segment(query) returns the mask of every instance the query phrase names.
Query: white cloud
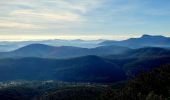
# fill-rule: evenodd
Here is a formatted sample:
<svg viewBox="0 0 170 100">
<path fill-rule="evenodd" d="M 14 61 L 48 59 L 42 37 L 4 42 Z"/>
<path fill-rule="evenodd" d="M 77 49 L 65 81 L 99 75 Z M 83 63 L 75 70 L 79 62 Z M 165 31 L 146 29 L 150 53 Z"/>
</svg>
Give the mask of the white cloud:
<svg viewBox="0 0 170 100">
<path fill-rule="evenodd" d="M 158 17 L 165 16 L 169 15 L 167 8 L 170 7 L 161 7 L 153 6 L 153 0 L 143 0 L 145 1 L 137 0 L 0 0 L 0 34 L 16 34 L 14 35 L 24 34 L 24 35 L 33 33 L 38 34 L 53 33 L 54 35 L 58 35 L 61 33 L 71 33 L 67 35 L 81 34 L 83 32 L 90 36 L 90 32 L 97 33 L 99 32 L 109 34 L 108 39 L 111 32 L 118 33 L 134 33 L 139 31 L 141 32 L 145 32 L 149 33 L 152 29 L 148 30 L 146 28 L 151 26 L 153 30 L 151 31 L 155 32 L 164 30 L 168 31 L 168 24 L 169 20 L 162 19 L 158 20 L 156 19 L 158 15 Z M 160 29 L 154 27 L 158 24 L 164 28 Z M 164 20 L 164 22 L 161 21 Z"/>
<path fill-rule="evenodd" d="M 37 25 L 30 24 L 24 23 L 15 22 L 3 20 L 0 20 L 0 29 L 40 29 L 41 27 Z"/>
<path fill-rule="evenodd" d="M 80 21 L 81 19 L 82 18 L 78 15 L 73 13 L 65 12 L 67 13 L 62 12 L 64 13 L 54 13 L 56 12 L 52 13 L 46 12 L 40 12 L 42 11 L 38 12 L 31 10 L 17 10 L 10 13 L 11 16 L 17 16 L 15 17 L 22 16 L 29 17 L 39 19 L 40 21 L 40 19 L 44 20 L 42 19 L 57 21 Z"/>
<path fill-rule="evenodd" d="M 70 10 L 68 11 L 73 10 L 71 11 L 77 10 L 81 12 L 82 13 L 87 13 L 89 11 L 94 10 L 92 9 L 98 7 L 106 0 L 80 0 L 82 1 L 78 0 L 49 0 L 47 1 L 43 1 L 44 4 L 49 3 L 47 4 L 52 5 L 54 6 L 55 4 L 58 8 L 62 8 L 64 10 Z"/>
<path fill-rule="evenodd" d="M 104 0 L 87 0 L 85 1 L 71 0 L 28 0 L 30 1 L 25 0 L 2 0 L 4 1 L 0 2 L 0 11 L 1 9 L 0 16 L 0 20 L 3 20 L 3 23 L 0 24 L 1 29 L 0 30 L 3 28 L 3 30 L 9 28 L 29 29 L 34 28 L 38 29 L 46 28 L 51 29 L 49 28 L 55 29 L 72 27 L 79 27 L 83 22 L 87 21 L 85 17 L 81 14 L 88 13 L 86 12 L 90 11 L 99 4 L 99 3 Z M 71 26 L 69 25 L 72 24 Z"/>
<path fill-rule="evenodd" d="M 141 37 L 138 35 L 122 35 L 116 34 L 111 36 L 109 35 L 71 35 L 62 33 L 64 34 L 62 35 L 48 35 L 49 33 L 47 35 L 47 33 L 43 35 L 33 34 L 35 35 L 21 35 L 15 36 L 17 35 L 11 35 L 10 37 L 7 35 L 0 35 L 1 39 L 2 37 L 1 41 L 11 40 L 12 41 L 17 41 L 32 40 L 41 40 L 56 39 L 63 39 L 70 40 L 75 39 L 90 40 L 104 39 L 117 40 L 123 40 L 128 38 L 132 38 L 133 36 L 133 38 L 137 37 Z"/>
</svg>

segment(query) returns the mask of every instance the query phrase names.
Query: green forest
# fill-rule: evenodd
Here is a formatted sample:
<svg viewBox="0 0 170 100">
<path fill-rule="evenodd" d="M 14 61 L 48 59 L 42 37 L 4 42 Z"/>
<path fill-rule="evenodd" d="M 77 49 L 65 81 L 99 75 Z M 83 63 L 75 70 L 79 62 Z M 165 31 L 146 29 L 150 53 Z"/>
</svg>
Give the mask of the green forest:
<svg viewBox="0 0 170 100">
<path fill-rule="evenodd" d="M 0 99 L 3 100 L 169 100 L 170 98 L 170 64 L 166 64 L 154 69 L 151 71 L 147 72 L 143 72 L 138 75 L 134 78 L 129 80 L 116 83 L 112 84 L 105 84 L 99 83 L 101 84 L 89 83 L 72 83 L 53 81 L 45 82 L 47 81 L 19 81 L 14 85 L 10 85 L 6 87 L 1 83 L 0 95 Z M 5 83 L 8 84 L 10 83 Z"/>
</svg>

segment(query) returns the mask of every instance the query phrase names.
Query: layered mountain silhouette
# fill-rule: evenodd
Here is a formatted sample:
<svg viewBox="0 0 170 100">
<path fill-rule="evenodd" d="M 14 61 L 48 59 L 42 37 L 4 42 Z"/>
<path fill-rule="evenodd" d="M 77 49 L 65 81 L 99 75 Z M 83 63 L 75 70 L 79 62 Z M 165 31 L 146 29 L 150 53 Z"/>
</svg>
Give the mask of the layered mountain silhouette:
<svg viewBox="0 0 170 100">
<path fill-rule="evenodd" d="M 159 36 L 143 35 L 142 37 L 138 38 L 131 38 L 126 40 L 120 41 L 105 41 L 99 44 L 102 45 L 106 45 L 104 46 L 108 45 L 106 46 L 110 45 L 114 45 L 128 47 L 135 48 L 150 47 L 170 47 L 170 39 L 169 37 L 165 37 L 160 35 Z"/>
<path fill-rule="evenodd" d="M 154 58 L 159 57 L 157 58 L 162 57 L 170 57 L 170 50 L 168 49 L 156 47 L 147 47 L 143 48 L 130 50 L 118 55 L 110 55 L 107 57 L 112 58 Z"/>
<path fill-rule="evenodd" d="M 85 57 L 81 57 L 68 59 L 57 60 L 57 59 L 34 58 L 20 58 L 16 59 L 12 58 L 0 59 L 0 81 L 15 80 L 57 80 L 69 82 L 86 82 L 105 83 L 116 82 L 124 80 L 128 77 L 134 76 L 138 74 L 142 71 L 149 71 L 164 64 L 168 64 L 170 61 L 170 57 L 157 57 L 153 58 L 153 57 L 130 58 L 112 59 L 104 58 L 96 56 L 83 56 Z"/>
<path fill-rule="evenodd" d="M 124 80 L 128 77 L 125 76 L 132 76 L 137 74 L 141 72 L 142 70 L 147 71 L 153 69 L 153 66 L 156 67 L 160 65 L 170 63 L 170 50 L 167 48 L 170 42 L 168 44 L 169 38 L 161 36 L 156 36 L 144 35 L 140 38 L 135 38 L 123 41 L 110 41 L 111 45 L 105 42 L 102 43 L 106 43 L 105 46 L 101 46 L 94 48 L 84 48 L 68 46 L 62 46 L 58 47 L 41 44 L 31 44 L 10 52 L 0 52 L 0 77 L 1 81 L 8 80 L 24 79 L 29 80 L 48 80 L 48 79 L 65 81 L 76 82 L 114 82 Z M 129 46 L 134 49 L 132 49 L 123 46 Z M 137 48 L 141 46 L 143 48 Z"/>
<path fill-rule="evenodd" d="M 106 41 L 100 44 L 101 46 L 94 48 L 84 48 L 68 46 L 52 46 L 41 44 L 31 44 L 20 48 L 13 51 L 5 52 L 0 52 L 0 79 L 1 83 L 0 92 L 2 99 L 18 99 L 20 97 L 21 99 L 26 98 L 32 98 L 37 95 L 39 99 L 47 99 L 48 95 L 50 100 L 52 98 L 57 98 L 61 99 L 70 97 L 71 99 L 77 98 L 77 96 L 81 99 L 83 94 L 88 100 L 89 98 L 93 99 L 97 98 L 101 99 L 101 97 L 107 100 L 111 97 L 120 99 L 120 97 L 127 99 L 128 98 L 139 98 L 145 100 L 144 95 L 148 99 L 158 97 L 158 100 L 164 96 L 169 97 L 169 74 L 168 69 L 170 61 L 170 41 L 169 37 L 144 35 L 139 38 L 132 38 L 127 40 L 121 41 Z M 29 88 L 27 83 L 24 83 L 25 85 L 16 82 L 16 80 L 24 80 L 31 81 L 31 88 Z M 44 81 L 39 85 L 35 84 L 34 80 L 39 81 Z M 53 80 L 57 81 L 57 83 L 53 84 Z M 51 80 L 46 82 L 45 84 L 44 80 Z M 85 84 L 89 87 L 84 88 Z M 161 96 L 153 94 L 154 92 Z M 75 41 L 79 42 L 82 40 L 77 40 Z M 62 83 L 62 86 L 58 85 Z M 99 88 L 98 85 L 102 85 Z M 99 93 L 102 93 L 99 97 Z M 160 67 L 165 65 L 165 67 Z M 8 81 L 13 81 L 9 83 Z M 43 95 L 40 97 L 38 95 Z"/>
<path fill-rule="evenodd" d="M 49 58 L 69 58 L 82 56 L 91 55 L 98 55 L 102 56 L 104 55 L 119 54 L 124 52 L 130 50 L 129 48 L 120 46 L 102 46 L 94 48 L 83 48 L 67 46 L 56 47 L 54 46 L 50 46 L 42 44 L 30 44 L 32 45 L 28 45 L 13 51 L 7 52 L 1 52 L 0 55 L 1 55 L 0 58 L 17 58 L 28 57 L 32 57 Z"/>
<path fill-rule="evenodd" d="M 124 70 L 115 64 L 114 64 L 110 62 L 105 59 L 95 56 L 84 56 L 86 57 L 81 57 L 72 59 L 58 60 L 52 59 L 32 58 L 9 59 L 1 59 L 0 62 L 0 79 L 1 81 L 12 80 L 17 80 L 21 79 L 26 80 L 56 80 L 72 82 L 113 82 L 120 81 L 126 79 L 126 76 Z"/>
<path fill-rule="evenodd" d="M 162 48 L 156 47 L 147 47 L 145 48 L 137 49 L 126 52 L 125 55 L 127 57 L 134 57 L 132 58 L 137 57 L 139 57 L 137 58 L 142 57 L 169 57 L 170 55 L 170 50 Z"/>
<path fill-rule="evenodd" d="M 98 43 L 100 43 L 104 41 L 104 40 L 101 39 L 97 40 L 80 40 L 82 39 L 69 40 L 55 39 L 52 39 L 48 40 L 38 40 L 30 41 L 32 40 L 28 41 L 14 41 L 16 42 L 12 41 L 0 41 L 0 52 L 5 52 L 15 50 L 19 48 L 23 47 L 27 45 L 34 44 L 44 44 L 52 46 L 72 46 L 86 48 L 93 48 L 98 46 Z"/>
</svg>

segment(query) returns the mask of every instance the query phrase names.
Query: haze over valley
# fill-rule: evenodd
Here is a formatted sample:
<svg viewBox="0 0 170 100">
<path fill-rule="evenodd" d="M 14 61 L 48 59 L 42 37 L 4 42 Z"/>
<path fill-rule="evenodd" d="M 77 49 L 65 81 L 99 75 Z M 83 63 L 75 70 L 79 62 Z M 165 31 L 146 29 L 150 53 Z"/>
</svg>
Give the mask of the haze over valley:
<svg viewBox="0 0 170 100">
<path fill-rule="evenodd" d="M 170 23 L 170 0 L 0 0 L 0 100 L 169 100 L 170 98 Z"/>
</svg>

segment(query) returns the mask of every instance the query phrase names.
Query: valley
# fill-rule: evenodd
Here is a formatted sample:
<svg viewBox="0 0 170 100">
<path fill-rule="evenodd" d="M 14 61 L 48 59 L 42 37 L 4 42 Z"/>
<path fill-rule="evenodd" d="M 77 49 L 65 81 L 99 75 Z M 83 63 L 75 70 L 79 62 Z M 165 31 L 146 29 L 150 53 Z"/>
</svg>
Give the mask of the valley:
<svg viewBox="0 0 170 100">
<path fill-rule="evenodd" d="M 169 98 L 169 74 L 170 54 L 170 50 L 166 47 L 155 45 L 147 47 L 134 48 L 117 44 L 111 45 L 100 46 L 92 48 L 87 48 L 68 46 L 54 46 L 43 44 L 30 44 L 12 51 L 0 52 L 0 95 L 0 99 L 5 100 L 79 100 L 83 98 L 82 100 L 126 100 L 123 98 L 128 98 L 132 100 L 137 100 L 134 98 L 144 98 L 140 100 L 145 100 L 150 95 L 155 96 L 152 98 L 157 98 L 163 100 L 167 100 L 164 98 Z M 158 36 L 150 36 L 154 41 L 158 39 Z M 150 86 L 152 81 L 154 80 L 155 86 Z M 141 39 L 150 37 L 148 36 L 144 36 Z M 157 80 L 153 77 L 157 76 L 159 80 Z M 166 86 L 166 88 L 160 86 L 162 85 Z M 140 41 L 141 37 L 137 40 Z M 160 91 L 157 90 L 158 86 Z M 132 94 L 135 97 L 131 97 Z"/>
</svg>

